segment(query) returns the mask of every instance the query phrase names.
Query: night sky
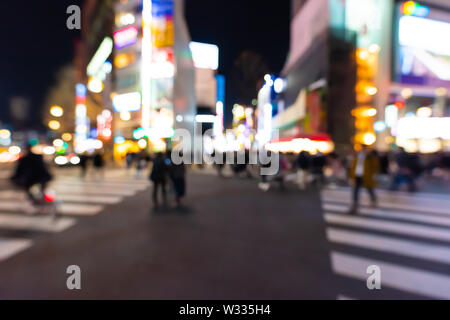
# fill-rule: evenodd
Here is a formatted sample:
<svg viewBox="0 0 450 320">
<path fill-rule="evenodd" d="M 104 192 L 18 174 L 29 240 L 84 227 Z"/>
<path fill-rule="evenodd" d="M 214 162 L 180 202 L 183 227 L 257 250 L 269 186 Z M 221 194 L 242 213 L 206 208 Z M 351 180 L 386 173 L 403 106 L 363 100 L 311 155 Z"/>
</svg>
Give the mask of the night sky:
<svg viewBox="0 0 450 320">
<path fill-rule="evenodd" d="M 24 1 L 0 1 L 0 10 L 2 17 L 2 28 L 0 28 L 0 38 L 2 42 L 0 53 L 0 120 L 8 122 L 9 97 L 16 95 L 28 97 L 32 105 L 32 118 L 36 126 L 40 125 L 40 111 L 44 97 L 59 68 L 73 59 L 73 41 L 79 37 L 79 32 L 68 30 L 66 26 L 66 8 L 73 4 L 81 5 L 82 0 L 35 1 L 28 0 Z M 220 73 L 229 76 L 232 71 L 234 62 L 242 51 L 251 50 L 260 54 L 266 59 L 272 72 L 279 72 L 283 67 L 289 47 L 289 32 L 290 0 L 271 2 L 252 0 L 186 0 L 186 13 L 192 39 L 196 41 L 217 44 L 220 48 Z M 228 83 L 227 90 L 227 106 L 235 102 L 232 86 Z"/>
</svg>

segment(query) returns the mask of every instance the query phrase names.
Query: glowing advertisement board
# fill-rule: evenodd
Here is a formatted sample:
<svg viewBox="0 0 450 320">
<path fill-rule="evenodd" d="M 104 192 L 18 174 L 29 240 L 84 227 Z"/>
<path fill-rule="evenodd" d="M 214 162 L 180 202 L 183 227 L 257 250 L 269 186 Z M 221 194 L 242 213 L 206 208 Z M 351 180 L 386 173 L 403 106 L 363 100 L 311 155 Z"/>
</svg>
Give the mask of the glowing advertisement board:
<svg viewBox="0 0 450 320">
<path fill-rule="evenodd" d="M 174 0 L 152 0 L 152 25 L 151 27 L 153 44 L 155 48 L 162 48 L 169 47 L 173 46 L 174 42 L 174 24 L 173 20 L 174 12 Z"/>
<path fill-rule="evenodd" d="M 450 23 L 411 15 L 401 15 L 399 19 L 398 30 L 398 46 L 396 70 L 395 73 L 396 81 L 401 83 L 434 87 L 450 87 L 450 42 L 445 37 L 450 34 Z"/>
</svg>

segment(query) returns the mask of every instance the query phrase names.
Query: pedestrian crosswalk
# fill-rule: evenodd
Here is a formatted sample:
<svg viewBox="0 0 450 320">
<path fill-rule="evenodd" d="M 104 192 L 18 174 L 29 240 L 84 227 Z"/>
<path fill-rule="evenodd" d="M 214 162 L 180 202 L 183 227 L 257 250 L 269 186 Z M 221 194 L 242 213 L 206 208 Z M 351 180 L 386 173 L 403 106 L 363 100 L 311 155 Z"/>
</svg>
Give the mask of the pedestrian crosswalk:
<svg viewBox="0 0 450 320">
<path fill-rule="evenodd" d="M 48 188 L 55 191 L 57 203 L 56 208 L 58 215 L 57 219 L 49 215 L 39 214 L 37 209 L 30 205 L 23 191 L 12 189 L 7 180 L 11 173 L 3 170 L 0 175 L 0 181 L 4 187 L 0 188 L 0 263 L 32 247 L 37 235 L 44 234 L 56 234 L 65 231 L 74 226 L 85 217 L 94 216 L 103 212 L 107 214 L 108 206 L 117 205 L 140 192 L 144 191 L 150 187 L 150 181 L 143 177 L 138 179 L 129 175 L 123 170 L 108 171 L 102 179 L 95 179 L 88 177 L 82 180 L 76 173 L 66 172 L 56 172 L 55 178 Z"/>
<path fill-rule="evenodd" d="M 322 206 L 326 228 L 326 236 L 331 245 L 330 261 L 333 272 L 345 279 L 359 280 L 362 288 L 366 288 L 366 282 L 369 276 L 367 268 L 374 265 L 380 267 L 382 289 L 386 288 L 398 293 L 399 298 L 410 297 L 440 299 L 450 299 L 450 198 L 446 195 L 420 193 L 416 194 L 382 191 L 378 192 L 379 203 L 376 209 L 371 207 L 368 195 L 362 195 L 361 205 L 356 216 L 348 214 L 351 203 L 351 191 L 348 187 L 322 190 Z M 360 297 L 348 287 L 336 298 L 344 301 L 348 297 L 364 299 L 370 297 L 369 290 L 367 295 Z"/>
</svg>

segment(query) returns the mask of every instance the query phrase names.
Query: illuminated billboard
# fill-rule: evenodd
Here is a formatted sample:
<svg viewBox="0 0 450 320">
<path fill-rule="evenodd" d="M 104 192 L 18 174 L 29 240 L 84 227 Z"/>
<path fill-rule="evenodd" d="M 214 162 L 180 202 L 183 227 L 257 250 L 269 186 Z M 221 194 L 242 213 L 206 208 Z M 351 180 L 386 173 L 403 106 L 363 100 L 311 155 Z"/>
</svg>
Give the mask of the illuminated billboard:
<svg viewBox="0 0 450 320">
<path fill-rule="evenodd" d="M 195 67 L 198 68 L 217 70 L 219 66 L 219 50 L 218 46 L 210 44 L 201 43 L 195 42 L 190 42 L 189 47 L 191 51 Z"/>
<path fill-rule="evenodd" d="M 450 87 L 450 43 L 444 36 L 450 34 L 450 23 L 411 15 L 401 15 L 398 24 L 398 42 L 397 61 L 395 73 L 396 81 L 404 84 L 421 85 L 433 87 Z"/>
<path fill-rule="evenodd" d="M 117 95 L 116 94 L 113 98 L 113 103 L 114 111 L 119 113 L 122 112 L 131 112 L 140 110 L 141 106 L 141 96 L 139 92 L 131 92 L 133 93 L 129 93 Z"/>
<path fill-rule="evenodd" d="M 138 36 L 139 32 L 138 28 L 134 26 L 130 26 L 125 28 L 124 28 L 115 32 L 113 36 L 116 49 L 122 49 L 131 45 L 135 44 L 137 41 Z"/>
<path fill-rule="evenodd" d="M 173 46 L 174 42 L 174 24 L 173 20 L 174 12 L 174 0 L 152 0 L 152 16 L 153 16 L 151 29 L 152 33 L 153 44 L 155 48 L 162 48 L 169 47 Z"/>
</svg>

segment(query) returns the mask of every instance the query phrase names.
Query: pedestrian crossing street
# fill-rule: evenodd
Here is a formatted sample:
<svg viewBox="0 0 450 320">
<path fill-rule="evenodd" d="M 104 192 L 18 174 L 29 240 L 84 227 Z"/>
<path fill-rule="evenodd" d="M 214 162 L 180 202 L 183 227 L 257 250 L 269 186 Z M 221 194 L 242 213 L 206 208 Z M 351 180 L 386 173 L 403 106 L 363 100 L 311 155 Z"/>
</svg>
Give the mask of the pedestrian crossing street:
<svg viewBox="0 0 450 320">
<path fill-rule="evenodd" d="M 109 206 L 119 204 L 127 198 L 131 197 L 149 188 L 151 182 L 145 177 L 137 178 L 129 174 L 124 170 L 108 170 L 103 179 L 88 177 L 82 180 L 78 175 L 78 171 L 62 170 L 55 172 L 55 179 L 48 188 L 56 192 L 58 218 L 42 214 L 37 214 L 36 209 L 30 205 L 24 193 L 18 190 L 14 190 L 9 186 L 7 178 L 11 176 L 11 172 L 4 170 L 0 170 L 0 180 L 2 187 L 0 191 L 0 263 L 32 247 L 36 236 L 42 234 L 56 234 L 64 231 L 76 225 L 78 221 L 84 217 L 99 215 Z"/>
<path fill-rule="evenodd" d="M 450 196 L 442 194 L 427 194 L 423 193 L 413 194 L 378 190 L 379 203 L 376 209 L 371 207 L 369 196 L 361 191 L 361 206 L 357 215 L 348 215 L 351 202 L 351 188 L 336 188 L 322 190 L 322 207 L 326 224 L 326 236 L 332 247 L 330 255 L 331 266 L 334 273 L 346 279 L 361 280 L 361 288 L 366 288 L 366 281 L 371 274 L 367 274 L 367 267 L 375 265 L 381 268 L 381 297 L 384 287 L 400 294 L 398 298 L 413 297 L 431 299 L 450 299 Z M 368 288 L 368 295 L 358 298 L 357 293 L 343 292 L 336 298 L 342 300 L 365 299 L 370 293 Z M 342 290 L 350 290 L 351 286 L 345 286 Z"/>
</svg>

